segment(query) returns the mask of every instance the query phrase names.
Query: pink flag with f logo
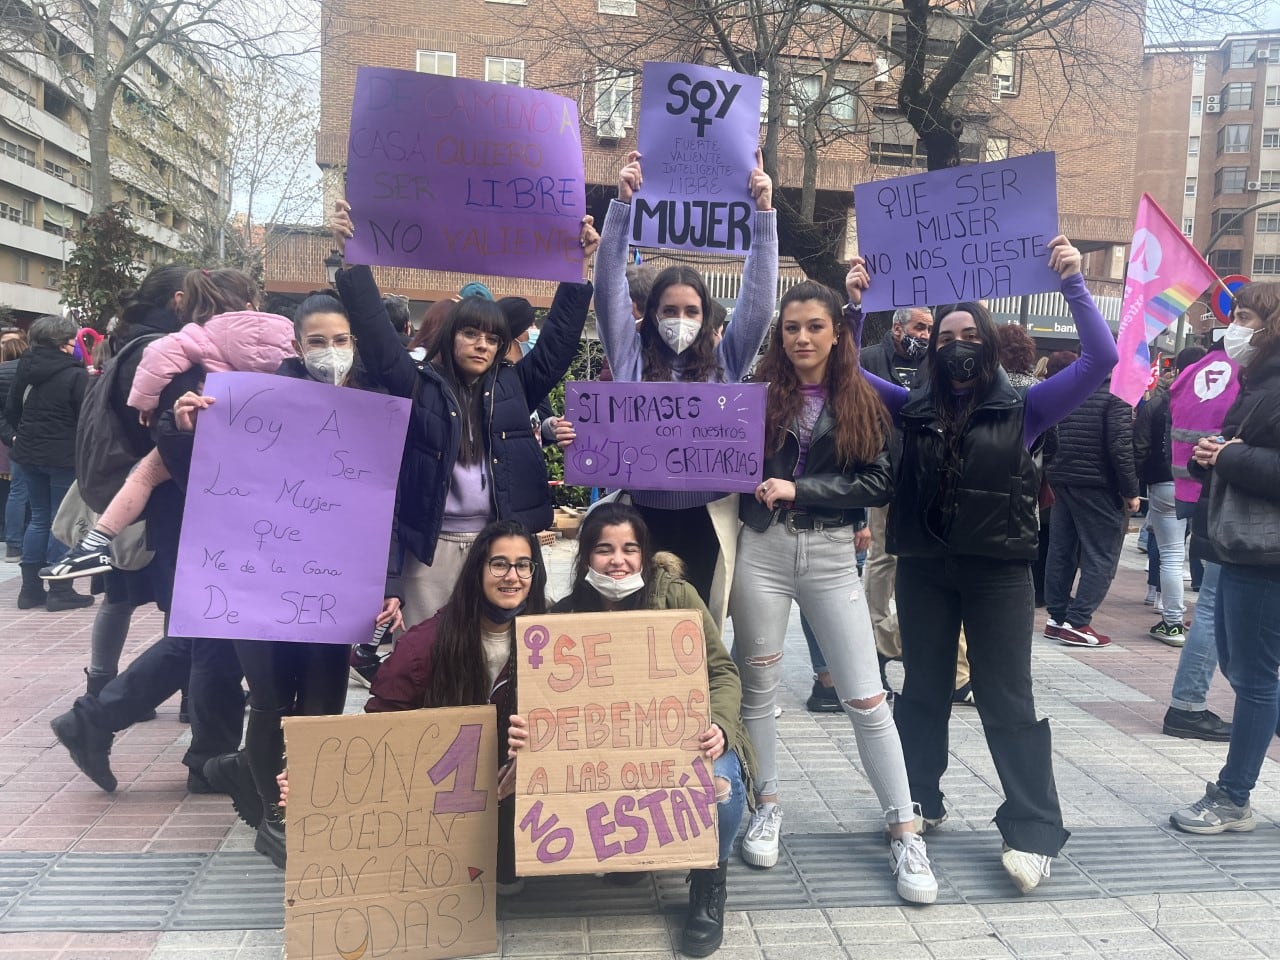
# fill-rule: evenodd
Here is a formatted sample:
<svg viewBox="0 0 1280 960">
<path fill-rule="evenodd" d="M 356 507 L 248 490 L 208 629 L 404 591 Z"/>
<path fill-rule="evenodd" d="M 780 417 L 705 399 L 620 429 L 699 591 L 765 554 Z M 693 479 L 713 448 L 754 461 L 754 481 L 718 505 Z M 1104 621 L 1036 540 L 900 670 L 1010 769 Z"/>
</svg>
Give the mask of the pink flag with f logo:
<svg viewBox="0 0 1280 960">
<path fill-rule="evenodd" d="M 1117 343 L 1119 360 L 1112 373 L 1111 393 L 1135 406 L 1149 385 L 1151 362 L 1149 344 L 1186 310 L 1208 287 L 1217 282 L 1217 275 L 1150 196 L 1144 193 L 1140 201 L 1128 268 Z"/>
</svg>

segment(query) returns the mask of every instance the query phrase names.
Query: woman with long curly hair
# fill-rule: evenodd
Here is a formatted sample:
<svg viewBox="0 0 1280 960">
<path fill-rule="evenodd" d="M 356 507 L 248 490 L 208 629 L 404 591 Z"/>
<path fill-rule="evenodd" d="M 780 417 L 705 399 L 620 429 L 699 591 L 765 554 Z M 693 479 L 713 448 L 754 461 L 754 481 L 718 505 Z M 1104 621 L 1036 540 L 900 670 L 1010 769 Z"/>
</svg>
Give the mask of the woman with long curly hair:
<svg viewBox="0 0 1280 960">
<path fill-rule="evenodd" d="M 855 335 L 847 328 L 837 294 L 818 283 L 804 282 L 787 291 L 781 302 L 780 317 L 757 377 L 768 384 L 764 478 L 753 498 L 741 498 L 742 525 L 730 604 L 735 630 L 734 654 L 742 677 L 742 715 L 759 758 L 755 809 L 741 847 L 745 862 L 766 869 L 777 862 L 781 822 L 776 755 L 775 700 L 781 679 L 784 636 L 793 601 L 798 603 L 818 642 L 843 708 L 852 724 L 860 755 L 891 834 L 891 866 L 900 896 L 912 903 L 933 903 L 938 892 L 923 840 L 918 836 L 902 749 L 881 682 L 870 616 L 855 565 L 854 532 L 867 507 L 885 505 L 891 494 L 887 443 L 892 430 L 885 406 L 861 374 Z"/>
</svg>

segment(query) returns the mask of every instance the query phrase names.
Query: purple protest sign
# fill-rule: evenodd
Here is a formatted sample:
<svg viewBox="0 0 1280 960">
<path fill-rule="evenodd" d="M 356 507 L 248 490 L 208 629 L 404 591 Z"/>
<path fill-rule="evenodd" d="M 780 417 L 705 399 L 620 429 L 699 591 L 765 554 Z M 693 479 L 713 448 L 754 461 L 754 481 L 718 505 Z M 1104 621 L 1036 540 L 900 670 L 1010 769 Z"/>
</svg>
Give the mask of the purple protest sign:
<svg viewBox="0 0 1280 960">
<path fill-rule="evenodd" d="M 759 139 L 762 79 L 711 67 L 677 63 L 645 62 L 638 132 L 638 148 L 643 157 L 643 187 L 633 195 L 632 242 L 639 245 L 740 254 L 750 249 L 752 216 L 755 209 L 748 187 Z"/>
<path fill-rule="evenodd" d="M 1058 231 L 1055 154 L 1044 153 L 861 184 L 854 187 L 859 249 L 872 280 L 861 305 L 867 312 L 911 306 L 924 306 L 1057 290 L 1061 279 L 1048 265 L 1048 244 Z"/>
<path fill-rule="evenodd" d="M 346 257 L 353 262 L 527 278 L 572 281 L 581 280 L 583 255 L 579 240 L 580 219 L 585 215 L 585 182 L 576 104 L 565 97 L 525 87 L 382 68 L 358 68 L 348 148 L 346 196 L 352 207 L 355 235 L 346 245 Z"/>
<path fill-rule="evenodd" d="M 204 392 L 218 401 L 199 414 L 183 519 L 169 632 L 181 636 L 352 644 L 367 641 L 383 599 L 395 490 L 408 419 L 409 400 L 284 377 L 245 373 L 216 373 L 209 375 Z"/>
<path fill-rule="evenodd" d="M 575 485 L 625 488 L 631 490 L 696 490 L 722 492 L 751 492 L 761 480 L 762 472 L 767 384 L 732 384 L 657 382 L 567 382 L 565 417 L 574 425 L 578 438 L 565 452 L 565 482 Z"/>
</svg>

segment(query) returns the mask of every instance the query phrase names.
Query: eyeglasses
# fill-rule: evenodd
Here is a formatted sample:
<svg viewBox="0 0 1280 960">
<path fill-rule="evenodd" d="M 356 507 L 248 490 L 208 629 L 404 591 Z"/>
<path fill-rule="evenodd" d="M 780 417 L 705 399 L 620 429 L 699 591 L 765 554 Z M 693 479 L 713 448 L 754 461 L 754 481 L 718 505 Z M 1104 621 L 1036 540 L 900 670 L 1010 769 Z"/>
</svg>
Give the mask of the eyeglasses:
<svg viewBox="0 0 1280 960">
<path fill-rule="evenodd" d="M 489 333 L 485 333 L 475 328 L 467 327 L 458 331 L 458 335 L 465 341 L 470 344 L 483 343 L 496 349 L 500 344 L 500 339 L 498 335 Z"/>
<path fill-rule="evenodd" d="M 537 566 L 530 558 L 521 558 L 513 563 L 505 557 L 493 557 L 486 562 L 490 572 L 495 578 L 502 579 L 514 567 L 519 578 L 523 580 L 529 580 L 532 576 Z"/>
<path fill-rule="evenodd" d="M 348 334 L 335 335 L 331 340 L 321 335 L 312 335 L 307 337 L 304 342 L 305 346 L 309 349 L 323 349 L 331 345 L 340 349 L 350 348 L 355 342 L 355 336 Z"/>
</svg>

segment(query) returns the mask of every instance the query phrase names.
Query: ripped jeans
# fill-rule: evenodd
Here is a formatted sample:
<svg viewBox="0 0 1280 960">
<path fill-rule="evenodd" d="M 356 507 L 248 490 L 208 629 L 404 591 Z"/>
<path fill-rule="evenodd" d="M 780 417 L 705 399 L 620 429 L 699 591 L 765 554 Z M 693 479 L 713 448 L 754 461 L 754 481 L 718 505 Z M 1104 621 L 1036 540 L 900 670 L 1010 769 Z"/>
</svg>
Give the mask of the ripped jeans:
<svg viewBox="0 0 1280 960">
<path fill-rule="evenodd" d="M 816 531 L 788 531 L 784 525 L 774 523 L 761 533 L 744 526 L 740 532 L 729 611 L 734 625 L 734 655 L 742 677 L 742 718 L 758 755 L 757 796 L 769 796 L 778 793 L 775 704 L 781 679 L 784 638 L 793 601 L 797 602 L 812 630 L 854 731 L 860 757 L 868 779 L 890 824 L 911 822 L 913 811 L 902 749 L 887 701 L 863 710 L 852 703 L 883 695 L 869 611 L 856 568 L 853 526 Z"/>
<path fill-rule="evenodd" d="M 738 754 L 731 749 L 726 749 L 725 753 L 714 761 L 713 774 L 717 781 L 722 779 L 728 782 L 728 792 L 721 798 L 719 782 L 717 782 L 717 798 L 719 862 L 723 863 L 730 857 L 746 805 L 743 768 Z"/>
</svg>

